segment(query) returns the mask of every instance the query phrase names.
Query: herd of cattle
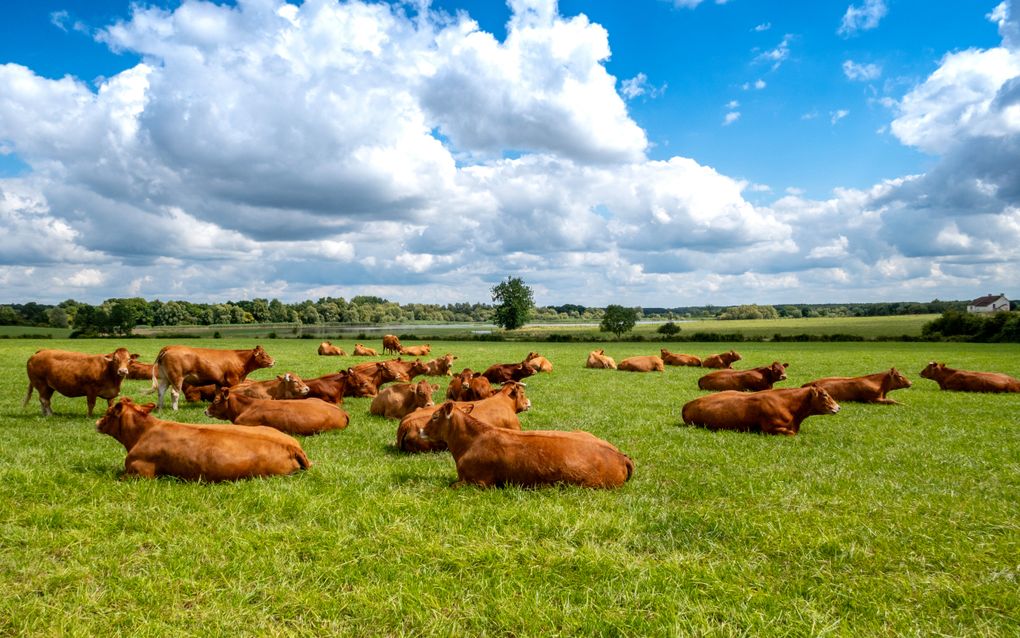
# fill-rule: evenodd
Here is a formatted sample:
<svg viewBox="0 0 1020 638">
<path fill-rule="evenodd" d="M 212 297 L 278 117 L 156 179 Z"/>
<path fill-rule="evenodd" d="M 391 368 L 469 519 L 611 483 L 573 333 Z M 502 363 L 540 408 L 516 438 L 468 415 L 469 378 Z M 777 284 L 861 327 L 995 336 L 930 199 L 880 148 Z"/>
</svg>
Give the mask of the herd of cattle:
<svg viewBox="0 0 1020 638">
<path fill-rule="evenodd" d="M 126 447 L 125 473 L 149 477 L 164 475 L 213 481 L 293 473 L 312 465 L 294 435 L 309 435 L 346 428 L 351 418 L 342 407 L 344 397 L 373 397 L 369 413 L 398 420 L 396 447 L 407 453 L 450 450 L 457 466 L 458 484 L 532 486 L 559 483 L 616 488 L 633 474 L 634 462 L 610 443 L 586 432 L 522 430 L 518 414 L 532 407 L 522 380 L 554 368 L 547 358 L 533 352 L 518 363 L 494 364 L 485 370 L 453 372 L 454 355 L 448 354 L 430 361 L 393 359 L 365 363 L 310 380 L 288 372 L 268 381 L 247 381 L 250 372 L 275 365 L 261 345 L 249 350 L 223 350 L 172 345 L 162 348 L 153 364 L 145 364 L 123 347 L 105 356 L 57 350 L 38 350 L 27 362 L 29 386 L 23 405 L 38 391 L 43 416 L 52 415 L 50 400 L 55 391 L 69 397 L 85 396 L 90 418 L 97 398 L 107 399 L 108 411 L 97 422 L 97 430 L 113 437 Z M 731 368 L 742 356 L 732 351 L 703 358 L 661 350 L 660 355 L 636 356 L 617 363 L 600 349 L 590 352 L 585 367 L 640 372 L 663 371 L 666 365 L 716 368 L 698 379 L 698 388 L 715 392 L 684 404 L 681 415 L 686 425 L 794 436 L 807 416 L 838 413 L 840 401 L 896 404 L 887 394 L 912 383 L 895 369 L 865 376 L 820 378 L 797 388 L 772 389 L 775 383 L 786 379 L 787 364 L 778 362 L 744 371 Z M 919 375 L 937 382 L 942 390 L 985 392 L 1020 392 L 1020 381 L 1005 374 L 952 369 L 932 361 Z M 207 416 L 229 421 L 232 425 L 179 423 L 158 418 L 150 413 L 162 408 L 167 389 L 175 411 L 181 394 L 189 401 L 208 401 Z M 158 402 L 140 405 L 125 397 L 114 404 L 124 378 L 151 380 Z M 403 347 L 396 336 L 388 335 L 382 340 L 385 354 L 427 356 L 430 345 Z M 441 406 L 432 401 L 440 386 L 414 377 L 452 376 Z M 328 341 L 319 345 L 319 355 L 345 355 Z M 354 356 L 374 356 L 376 351 L 357 343 Z"/>
</svg>

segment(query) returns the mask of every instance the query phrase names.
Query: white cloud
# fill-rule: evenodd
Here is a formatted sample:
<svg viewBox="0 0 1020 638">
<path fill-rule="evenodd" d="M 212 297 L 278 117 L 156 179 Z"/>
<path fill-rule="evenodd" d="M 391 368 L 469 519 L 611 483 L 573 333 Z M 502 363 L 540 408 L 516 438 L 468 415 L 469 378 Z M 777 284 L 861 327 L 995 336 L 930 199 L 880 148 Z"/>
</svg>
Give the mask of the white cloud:
<svg viewBox="0 0 1020 638">
<path fill-rule="evenodd" d="M 629 100 L 644 95 L 653 98 L 660 97 L 665 91 L 668 85 L 664 84 L 658 88 L 649 84 L 647 76 L 643 73 L 639 73 L 634 77 L 623 81 L 621 85 L 621 91 L 625 98 Z"/>
<path fill-rule="evenodd" d="M 756 25 L 753 29 L 753 31 L 758 32 L 762 32 L 770 30 L 772 26 L 771 22 L 767 22 Z"/>
<path fill-rule="evenodd" d="M 732 100 L 726 104 L 725 107 L 726 108 L 731 110 L 739 108 L 740 104 L 738 100 Z"/>
<path fill-rule="evenodd" d="M 860 64 L 848 59 L 843 62 L 842 68 L 845 76 L 852 81 L 867 81 L 874 80 L 880 77 L 882 73 L 881 66 L 871 63 Z"/>
<path fill-rule="evenodd" d="M 835 125 L 839 121 L 849 115 L 849 109 L 840 109 L 835 111 L 830 112 L 830 120 L 831 124 Z"/>
<path fill-rule="evenodd" d="M 756 60 L 763 62 L 771 62 L 773 71 L 778 69 L 789 56 L 789 46 L 793 37 L 791 34 L 786 34 L 777 46 L 773 49 L 767 51 L 758 55 Z"/>
<path fill-rule="evenodd" d="M 93 268 L 84 268 L 75 273 L 68 279 L 68 283 L 72 286 L 77 287 L 94 287 L 99 285 L 104 282 L 105 276 L 100 270 Z"/>
<path fill-rule="evenodd" d="M 723 127 L 729 125 L 735 122 L 740 118 L 741 114 L 740 112 L 729 112 L 724 116 Z"/>
<path fill-rule="evenodd" d="M 765 88 L 768 84 L 763 80 L 758 78 L 754 83 L 746 82 L 742 85 L 742 89 L 746 91 L 752 88 L 757 90 L 761 90 Z"/>
<path fill-rule="evenodd" d="M 887 13 L 887 7 L 884 0 L 865 0 L 862 5 L 850 5 L 846 10 L 837 33 L 844 37 L 850 37 L 860 32 L 876 28 L 881 20 Z"/>
</svg>

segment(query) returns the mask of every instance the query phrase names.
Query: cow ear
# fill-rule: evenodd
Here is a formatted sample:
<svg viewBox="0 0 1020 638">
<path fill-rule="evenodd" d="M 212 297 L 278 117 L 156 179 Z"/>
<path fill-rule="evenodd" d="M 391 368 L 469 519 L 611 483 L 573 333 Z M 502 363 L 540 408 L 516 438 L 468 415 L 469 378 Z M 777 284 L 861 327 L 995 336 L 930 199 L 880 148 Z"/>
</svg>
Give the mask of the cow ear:
<svg viewBox="0 0 1020 638">
<path fill-rule="evenodd" d="M 145 414 L 149 414 L 156 408 L 156 404 L 151 402 L 144 405 L 138 406 Z"/>
<path fill-rule="evenodd" d="M 130 359 L 134 360 L 139 358 L 140 356 L 141 355 L 136 353 L 134 354 L 130 354 Z"/>
<path fill-rule="evenodd" d="M 468 405 L 460 406 L 458 409 L 465 414 L 469 414 L 474 410 L 475 406 L 474 404 L 466 404 Z"/>
<path fill-rule="evenodd" d="M 791 365 L 788 363 L 783 363 L 782 366 L 783 368 L 787 368 Z"/>
<path fill-rule="evenodd" d="M 108 362 L 112 362 L 113 361 L 113 357 L 110 355 L 103 355 L 103 357 L 104 361 Z"/>
</svg>

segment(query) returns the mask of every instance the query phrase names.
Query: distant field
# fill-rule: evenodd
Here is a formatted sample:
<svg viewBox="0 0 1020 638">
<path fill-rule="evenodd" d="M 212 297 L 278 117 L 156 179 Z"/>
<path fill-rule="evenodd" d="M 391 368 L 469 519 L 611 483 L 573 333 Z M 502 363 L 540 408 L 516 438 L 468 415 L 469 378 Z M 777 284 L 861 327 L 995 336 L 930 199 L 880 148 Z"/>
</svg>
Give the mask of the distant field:
<svg viewBox="0 0 1020 638">
<path fill-rule="evenodd" d="M 71 329 L 67 329 L 43 327 L 9 326 L 0 326 L 0 336 L 17 337 L 25 335 L 49 335 L 55 338 L 66 338 L 71 334 Z"/>
<path fill-rule="evenodd" d="M 945 394 L 916 374 L 931 358 L 964 368 L 998 370 L 1020 377 L 1020 345 L 881 343 L 688 343 L 672 349 L 702 355 L 737 347 L 745 368 L 779 359 L 790 363 L 788 387 L 822 376 L 871 373 L 897 365 L 915 384 L 892 394 L 903 406 L 844 405 L 839 415 L 809 418 L 794 439 L 709 431 L 679 425 L 681 405 L 697 396 L 699 369 L 677 368 L 646 375 L 582 368 L 590 344 L 444 342 L 435 350 L 459 355 L 457 365 L 478 369 L 537 350 L 554 362 L 555 371 L 527 380 L 534 408 L 521 416 L 525 428 L 585 429 L 613 442 L 636 460 L 635 478 L 617 491 L 449 489 L 457 474 L 449 453 L 408 457 L 392 449 L 396 423 L 367 414 L 369 399 L 347 399 L 352 424 L 347 430 L 302 440 L 314 467 L 293 477 L 215 485 L 118 479 L 125 452 L 117 442 L 96 432 L 81 399 L 54 398 L 55 417 L 42 419 L 36 398 L 23 409 L 26 358 L 41 346 L 108 352 L 117 344 L 111 340 L 11 340 L 0 343 L 0 589 L 0 635 L 450 635 L 991 636 L 1020 636 L 1020 395 Z M 278 366 L 252 375 L 260 380 L 288 370 L 312 377 L 365 359 L 317 357 L 313 340 L 264 341 Z M 599 344 L 616 358 L 658 352 L 658 344 Z M 164 340 L 131 340 L 129 347 L 151 362 Z M 200 405 L 186 405 L 174 418 L 205 422 Z M 144 402 L 147 383 L 131 381 L 124 392 Z M 202 346 L 251 347 L 252 340 L 222 340 Z"/>
</svg>

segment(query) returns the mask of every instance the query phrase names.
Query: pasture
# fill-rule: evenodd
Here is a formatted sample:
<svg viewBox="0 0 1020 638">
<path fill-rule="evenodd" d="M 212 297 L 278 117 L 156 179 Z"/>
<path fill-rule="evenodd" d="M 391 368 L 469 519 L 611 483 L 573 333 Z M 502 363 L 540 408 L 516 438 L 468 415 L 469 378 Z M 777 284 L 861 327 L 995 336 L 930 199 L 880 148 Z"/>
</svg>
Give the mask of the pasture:
<svg viewBox="0 0 1020 638">
<path fill-rule="evenodd" d="M 640 374 L 582 368 L 588 350 L 602 346 L 613 357 L 658 353 L 659 343 L 436 343 L 432 354 L 455 353 L 457 370 L 519 360 L 531 349 L 549 357 L 556 371 L 527 380 L 533 409 L 521 415 L 524 428 L 585 429 L 612 442 L 636 461 L 635 477 L 619 491 L 448 488 L 457 475 L 449 453 L 408 457 L 392 449 L 397 422 L 368 415 L 369 399 L 345 399 L 352 425 L 346 430 L 301 440 L 315 466 L 291 477 L 217 484 L 119 479 L 125 449 L 85 417 L 85 400 L 53 397 L 54 418 L 40 418 L 37 396 L 23 409 L 26 359 L 39 347 L 110 353 L 118 341 L 12 340 L 0 342 L 0 635 L 708 635 L 715 636 L 888 635 L 1017 636 L 1020 632 L 1020 395 L 946 394 L 917 374 L 931 358 L 962 368 L 999 371 L 1020 377 L 1020 345 L 869 343 L 740 343 L 738 368 L 789 361 L 787 388 L 824 376 L 866 374 L 898 366 L 915 384 L 892 394 L 903 406 L 845 404 L 838 415 L 810 417 L 795 438 L 711 431 L 680 425 L 680 407 L 697 395 L 698 367 Z M 310 378 L 368 358 L 315 356 L 317 341 L 275 340 L 262 342 L 278 364 L 249 377 L 260 380 L 288 370 Z M 150 363 L 164 340 L 131 340 L 123 343 Z M 730 344 L 670 344 L 670 350 L 703 355 L 730 349 Z M 203 406 L 183 403 L 181 411 L 164 418 L 204 423 Z M 252 340 L 189 341 L 194 346 L 249 348 Z M 147 382 L 125 381 L 123 394 L 144 402 Z"/>
</svg>

